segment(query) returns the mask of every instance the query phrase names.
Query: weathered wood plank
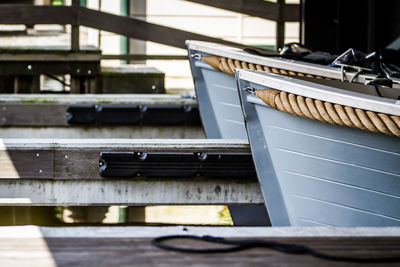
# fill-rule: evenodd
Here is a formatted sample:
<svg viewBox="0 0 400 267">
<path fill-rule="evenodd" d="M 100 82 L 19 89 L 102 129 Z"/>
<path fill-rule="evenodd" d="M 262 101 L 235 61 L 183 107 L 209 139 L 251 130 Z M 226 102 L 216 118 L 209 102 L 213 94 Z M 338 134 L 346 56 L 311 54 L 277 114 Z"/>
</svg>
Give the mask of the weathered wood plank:
<svg viewBox="0 0 400 267">
<path fill-rule="evenodd" d="M 66 126 L 68 125 L 66 121 L 66 110 L 67 106 L 63 105 L 45 104 L 12 104 L 0 103 L 0 126 L 21 126 L 19 125 L 28 126 L 28 125 L 35 126 L 52 126 L 50 125 Z"/>
<path fill-rule="evenodd" d="M 144 125 L 122 126 L 98 126 L 92 125 L 90 126 L 70 126 L 66 127 L 62 126 L 20 126 L 16 127 L 12 126 L 2 126 L 0 129 L 0 138 L 49 138 L 47 139 L 56 138 L 73 139 L 114 138 L 139 139 L 147 138 L 162 139 L 168 138 L 181 139 L 200 139 L 205 138 L 204 131 L 202 126 L 188 126 L 184 125 L 168 126 L 148 126 Z"/>
<path fill-rule="evenodd" d="M 49 238 L 69 238 L 73 237 L 88 238 L 92 238 L 96 237 L 101 238 L 146 238 L 157 237 L 161 235 L 176 235 L 185 234 L 198 235 L 208 235 L 233 238 L 246 237 L 252 238 L 257 237 L 275 237 L 298 238 L 329 237 L 400 237 L 400 227 L 326 227 L 322 226 L 314 227 L 252 227 L 246 226 L 242 227 L 226 226 L 217 227 L 213 226 L 123 226 L 116 227 L 112 226 L 102 226 L 104 227 L 92 226 L 58 227 L 36 226 L 0 226 L 0 238 L 19 238 L 23 237 L 30 238 L 44 237 Z"/>
<path fill-rule="evenodd" d="M 54 177 L 54 152 L 50 150 L 9 150 L 0 150 L 0 179 L 25 178 L 35 178 L 48 179 Z"/>
<path fill-rule="evenodd" d="M 211 0 L 185 0 L 187 1 L 206 5 L 236 12 L 243 14 L 249 15 L 271 20 L 294 21 L 299 21 L 300 13 L 299 9 L 299 5 L 293 4 L 284 5 L 280 15 L 279 6 L 275 3 L 270 2 L 262 0 L 217 0 L 219 1 Z"/>
<path fill-rule="evenodd" d="M 247 140 L 233 139 L 183 139 L 179 140 L 175 139 L 139 139 L 135 140 L 117 139 L 70 139 L 3 139 L 0 143 L 0 150 L 9 149 L 20 149 L 24 150 L 29 149 L 60 149 L 71 150 L 75 149 L 80 150 L 90 149 L 135 150 L 158 151 L 180 151 L 195 152 L 199 151 L 210 152 L 237 152 L 250 153 L 250 148 Z"/>
<path fill-rule="evenodd" d="M 0 265 L 5 266 L 23 266 L 27 265 L 50 266 L 80 265 L 91 266 L 149 265 L 176 266 L 189 266 L 195 264 L 202 266 L 341 266 L 355 266 L 356 264 L 343 262 L 343 263 L 332 262 L 319 259 L 306 255 L 287 254 L 267 249 L 256 248 L 244 251 L 226 254 L 207 254 L 207 258 L 201 254 L 179 253 L 161 250 L 151 245 L 151 237 L 172 234 L 193 234 L 221 236 L 230 237 L 234 236 L 243 238 L 250 237 L 257 237 L 257 232 L 260 239 L 309 246 L 314 249 L 328 254 L 358 257 L 389 257 L 398 256 L 400 252 L 400 239 L 398 232 L 392 236 L 384 235 L 362 236 L 347 234 L 354 229 L 342 229 L 342 235 L 309 236 L 301 237 L 302 229 L 279 229 L 258 227 L 254 228 L 243 227 L 237 228 L 218 227 L 211 230 L 207 227 L 185 227 L 186 231 L 181 227 L 98 227 L 93 236 L 93 227 L 63 228 L 48 228 L 44 227 L 36 228 L 18 227 L 5 227 L 3 231 L 0 227 L 0 232 L 4 233 L 0 239 Z M 195 246 L 203 248 L 210 247 L 210 244 L 184 240 L 180 240 L 174 245 Z M 277 235 L 273 233 L 285 231 L 296 233 L 292 235 Z M 386 232 L 372 227 L 371 232 Z M 390 264 L 377 264 L 373 266 L 390 266 Z M 327 228 L 318 230 L 329 232 Z M 85 232 L 85 228 L 90 234 Z"/>
<path fill-rule="evenodd" d="M 123 17 L 82 7 L 78 9 L 79 23 L 80 25 L 97 29 L 107 31 L 126 36 L 126 37 L 154 42 L 181 48 L 186 49 L 185 42 L 187 40 L 199 40 L 225 44 L 240 47 L 244 45 L 221 39 L 172 28 L 151 23 L 138 19 L 126 17 Z"/>
<path fill-rule="evenodd" d="M 157 94 L 145 95 L 147 94 L 129 94 L 121 96 L 120 94 L 83 94 L 79 95 L 41 94 L 0 94 L 0 107 L 4 104 L 55 104 L 59 105 L 82 104 L 102 104 L 125 105 L 174 105 L 197 106 L 197 101 L 193 98 L 186 98 L 179 95 Z"/>
<path fill-rule="evenodd" d="M 225 204 L 263 204 L 264 202 L 257 180 L 223 179 L 194 179 L 125 179 L 91 180 L 50 180 L 36 179 L 0 180 L 0 205 L 11 206 L 45 206 L 112 205 L 130 205 L 135 206 L 146 205 L 195 205 L 200 204 L 204 205 Z"/>
<path fill-rule="evenodd" d="M 73 23 L 76 19 L 76 13 L 74 9 L 68 6 L 50 6 L 42 5 L 44 6 L 21 5 L 2 5 L 0 12 L 0 24 L 23 24 L 27 25 L 44 24 L 57 24 L 64 25 Z"/>
</svg>

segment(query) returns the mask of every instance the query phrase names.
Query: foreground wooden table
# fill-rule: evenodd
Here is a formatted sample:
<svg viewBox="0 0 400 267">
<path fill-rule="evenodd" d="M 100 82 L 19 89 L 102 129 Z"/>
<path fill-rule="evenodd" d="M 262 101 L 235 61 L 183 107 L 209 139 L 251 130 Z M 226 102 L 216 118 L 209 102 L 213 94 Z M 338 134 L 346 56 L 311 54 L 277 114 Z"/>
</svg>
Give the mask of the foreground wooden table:
<svg viewBox="0 0 400 267">
<path fill-rule="evenodd" d="M 161 250 L 151 245 L 152 238 L 164 235 L 181 234 L 210 235 L 231 238 L 259 238 L 281 242 L 307 245 L 322 252 L 340 255 L 362 257 L 391 257 L 400 255 L 400 228 L 327 228 L 323 227 L 291 228 L 241 227 L 105 227 L 63 227 L 59 228 L 28 226 L 0 227 L 0 266 L 131 266 L 146 265 L 153 266 L 187 266 L 191 265 L 204 266 L 280 266 L 285 265 L 308 266 L 356 266 L 357 264 L 331 262 L 314 258 L 306 255 L 289 255 L 267 249 L 251 249 L 246 251 L 223 254 L 209 254 L 203 255 L 175 253 Z M 188 245 L 195 245 L 192 241 L 184 241 Z"/>
</svg>

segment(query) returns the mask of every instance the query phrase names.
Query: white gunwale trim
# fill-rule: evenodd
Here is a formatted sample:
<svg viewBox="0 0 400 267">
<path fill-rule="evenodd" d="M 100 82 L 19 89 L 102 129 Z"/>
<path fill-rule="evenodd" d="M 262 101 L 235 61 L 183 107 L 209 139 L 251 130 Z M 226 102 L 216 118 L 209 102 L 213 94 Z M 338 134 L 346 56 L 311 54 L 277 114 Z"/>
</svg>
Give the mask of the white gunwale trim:
<svg viewBox="0 0 400 267">
<path fill-rule="evenodd" d="M 240 227 L 220 226 L 216 227 L 198 226 L 111 226 L 102 226 L 94 227 L 88 226 L 84 227 L 80 226 L 74 227 L 50 227 L 28 226 L 2 226 L 0 229 L 0 239 L 21 238 L 21 239 L 28 238 L 151 238 L 168 235 L 209 235 L 223 237 L 251 237 L 255 238 L 260 237 L 353 237 L 400 237 L 400 227 L 359 227 L 345 228 L 323 227 Z"/>
<path fill-rule="evenodd" d="M 187 40 L 186 43 L 189 49 L 198 51 L 213 55 L 215 55 L 252 63 L 297 72 L 341 80 L 342 74 L 339 68 L 335 68 L 311 63 L 304 62 L 277 57 L 268 57 L 253 55 L 245 52 L 240 49 L 224 45 L 208 42 Z M 367 81 L 374 79 L 377 75 L 369 74 L 359 74 L 354 81 L 355 82 L 364 84 Z M 345 74 L 345 80 L 348 81 L 352 78 L 355 73 L 354 71 L 347 71 Z M 399 85 L 394 87 L 400 87 L 400 78 L 392 80 Z"/>
<path fill-rule="evenodd" d="M 239 69 L 237 74 L 239 79 L 254 83 L 265 87 L 275 89 L 302 96 L 351 107 L 399 116 L 400 116 L 400 101 L 398 100 L 358 93 L 318 84 L 289 77 L 275 74 L 266 73 L 244 70 Z"/>
<path fill-rule="evenodd" d="M 115 105 L 119 104 L 132 105 L 174 105 L 172 104 L 181 105 L 197 105 L 196 99 L 188 98 L 184 98 L 179 95 L 155 94 L 123 94 L 125 95 L 117 94 L 73 94 L 69 95 L 51 94 L 4 94 L 0 96 L 0 104 L 54 104 L 64 105 L 73 104 L 104 104 Z"/>
</svg>

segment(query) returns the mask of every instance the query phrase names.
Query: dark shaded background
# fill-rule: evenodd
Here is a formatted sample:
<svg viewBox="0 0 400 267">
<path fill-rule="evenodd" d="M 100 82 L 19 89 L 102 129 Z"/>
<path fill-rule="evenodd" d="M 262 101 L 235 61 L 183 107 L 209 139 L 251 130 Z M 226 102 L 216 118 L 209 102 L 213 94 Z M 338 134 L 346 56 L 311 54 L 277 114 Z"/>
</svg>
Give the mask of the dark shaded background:
<svg viewBox="0 0 400 267">
<path fill-rule="evenodd" d="M 302 22 L 301 41 L 313 50 L 319 50 L 339 54 L 350 48 L 355 48 L 365 52 L 372 52 L 379 48 L 383 48 L 400 36 L 400 0 L 302 0 L 303 5 L 302 10 Z"/>
</svg>

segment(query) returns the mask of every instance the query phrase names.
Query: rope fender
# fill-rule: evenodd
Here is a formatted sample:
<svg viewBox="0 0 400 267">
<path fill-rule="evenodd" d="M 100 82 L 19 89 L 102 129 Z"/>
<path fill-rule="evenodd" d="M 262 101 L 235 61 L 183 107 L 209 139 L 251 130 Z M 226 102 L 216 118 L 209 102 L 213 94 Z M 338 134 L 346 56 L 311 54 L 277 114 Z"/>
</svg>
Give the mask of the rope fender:
<svg viewBox="0 0 400 267">
<path fill-rule="evenodd" d="M 234 75 L 234 69 L 237 68 L 248 69 L 253 70 L 264 71 L 269 73 L 273 73 L 287 75 L 306 77 L 331 80 L 331 78 L 311 75 L 312 74 L 307 74 L 298 72 L 290 71 L 282 69 L 274 68 L 266 66 L 262 66 L 258 64 L 249 63 L 244 61 L 235 60 L 228 58 L 216 56 L 205 56 L 200 58 L 206 63 L 215 69 L 230 75 Z"/>
<path fill-rule="evenodd" d="M 314 99 L 292 94 L 282 91 L 274 89 L 263 89 L 261 90 L 256 90 L 255 93 L 262 101 L 274 109 L 294 115 L 336 125 L 345 126 L 373 132 L 376 133 L 382 133 L 387 135 L 400 137 L 400 116 L 384 114 L 341 105 Z"/>
</svg>

